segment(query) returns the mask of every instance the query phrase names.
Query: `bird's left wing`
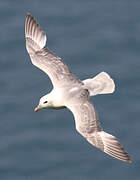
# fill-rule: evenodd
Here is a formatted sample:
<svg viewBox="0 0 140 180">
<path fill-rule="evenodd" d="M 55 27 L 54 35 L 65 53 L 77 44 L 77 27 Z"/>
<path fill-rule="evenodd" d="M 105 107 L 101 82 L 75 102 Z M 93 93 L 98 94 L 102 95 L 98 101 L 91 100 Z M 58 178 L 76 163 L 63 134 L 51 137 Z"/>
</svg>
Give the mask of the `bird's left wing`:
<svg viewBox="0 0 140 180">
<path fill-rule="evenodd" d="M 68 68 L 61 60 L 61 58 L 60 58 L 53 53 L 46 47 L 45 48 L 47 38 L 46 35 L 34 18 L 31 14 L 27 14 L 25 24 L 25 32 L 26 44 L 26 48 L 30 56 L 32 63 L 46 73 L 50 78 L 52 82 L 53 86 L 61 87 L 64 85 L 71 83 L 77 84 L 82 83 L 79 79 L 74 76 Z"/>
<path fill-rule="evenodd" d="M 94 146 L 100 149 L 111 156 L 120 160 L 128 162 L 131 162 L 130 158 L 127 153 L 124 149 L 119 143 L 116 137 L 103 131 L 98 120 L 97 114 L 94 107 L 90 102 L 88 99 L 88 92 L 85 90 L 82 91 L 78 93 L 79 94 L 70 99 L 69 100 L 66 104 L 66 105 L 72 112 L 74 116 L 75 120 L 76 128 L 78 132 L 86 138 L 88 142 L 89 142 Z"/>
</svg>

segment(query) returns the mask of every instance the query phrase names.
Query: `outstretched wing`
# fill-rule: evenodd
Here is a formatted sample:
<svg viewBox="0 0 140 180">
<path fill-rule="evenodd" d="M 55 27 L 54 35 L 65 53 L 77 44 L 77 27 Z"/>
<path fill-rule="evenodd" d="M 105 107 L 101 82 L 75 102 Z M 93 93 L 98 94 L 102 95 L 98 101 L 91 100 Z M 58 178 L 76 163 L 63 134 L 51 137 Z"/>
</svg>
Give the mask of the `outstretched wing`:
<svg viewBox="0 0 140 180">
<path fill-rule="evenodd" d="M 124 149 L 119 143 L 117 139 L 113 136 L 103 131 L 98 120 L 97 114 L 94 107 L 89 101 L 88 98 L 87 100 L 88 95 L 86 90 L 84 90 L 80 92 L 80 95 L 76 96 L 71 100 L 67 103 L 67 107 L 71 110 L 73 114 L 75 119 L 76 127 L 77 131 L 82 135 L 94 146 L 100 149 L 111 156 L 120 160 L 128 162 L 131 162 L 130 157 L 129 157 L 127 152 Z"/>
<path fill-rule="evenodd" d="M 26 44 L 26 48 L 30 56 L 32 63 L 39 68 L 45 72 L 50 78 L 53 84 L 53 86 L 61 87 L 71 82 L 71 84 L 74 83 L 82 83 L 81 81 L 74 76 L 68 68 L 61 60 L 61 58 L 60 58 L 54 54 L 46 47 L 45 48 L 46 40 L 47 40 L 46 35 L 34 18 L 31 14 L 27 14 L 25 24 L 25 32 Z"/>
</svg>

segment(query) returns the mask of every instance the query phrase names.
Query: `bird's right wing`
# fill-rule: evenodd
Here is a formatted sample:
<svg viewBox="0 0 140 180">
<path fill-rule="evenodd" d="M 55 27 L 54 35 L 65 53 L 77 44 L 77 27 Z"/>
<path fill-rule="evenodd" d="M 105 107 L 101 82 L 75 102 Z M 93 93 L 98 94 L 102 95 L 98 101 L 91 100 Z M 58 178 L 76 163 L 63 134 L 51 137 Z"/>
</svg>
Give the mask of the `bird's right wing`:
<svg viewBox="0 0 140 180">
<path fill-rule="evenodd" d="M 87 100 L 88 95 L 86 90 L 82 90 L 84 91 L 79 92 L 78 96 L 76 96 L 69 101 L 68 100 L 67 106 L 72 112 L 74 116 L 75 120 L 76 128 L 78 132 L 86 138 L 88 142 L 89 142 L 94 146 L 100 149 L 111 156 L 120 160 L 128 162 L 131 162 L 130 157 L 129 157 L 127 152 L 124 149 L 119 143 L 116 137 L 113 136 L 103 131 L 98 120 L 97 114 L 94 107 L 89 101 L 88 98 Z"/>
<path fill-rule="evenodd" d="M 60 57 L 57 56 L 53 53 L 46 47 L 45 48 L 46 40 L 46 35 L 37 22 L 31 14 L 27 14 L 25 24 L 25 32 L 26 44 L 26 48 L 30 56 L 32 63 L 46 73 L 50 78 L 52 82 L 53 86 L 58 87 L 62 87 L 64 84 L 65 86 L 68 84 L 81 84 L 82 82 L 72 74 L 68 67 L 64 64 Z"/>
</svg>

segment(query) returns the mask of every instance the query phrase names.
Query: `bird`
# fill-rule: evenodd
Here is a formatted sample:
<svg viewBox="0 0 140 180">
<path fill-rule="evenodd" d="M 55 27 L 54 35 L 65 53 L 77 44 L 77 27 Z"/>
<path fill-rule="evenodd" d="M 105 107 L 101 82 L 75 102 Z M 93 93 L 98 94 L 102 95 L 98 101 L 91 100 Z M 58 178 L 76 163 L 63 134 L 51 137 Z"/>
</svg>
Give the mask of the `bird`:
<svg viewBox="0 0 140 180">
<path fill-rule="evenodd" d="M 113 93 L 115 89 L 115 84 L 112 78 L 106 72 L 102 72 L 92 78 L 87 79 L 82 81 L 73 74 L 65 63 L 46 46 L 47 38 L 46 33 L 42 29 L 33 16 L 29 13 L 27 13 L 25 23 L 25 30 L 26 48 L 31 60 L 32 64 L 34 65 L 47 74 L 51 80 L 53 87 L 51 92 L 47 94 L 40 98 L 39 105 L 33 110 L 36 112 L 41 109 L 45 108 L 52 109 L 61 109 L 66 108 L 70 110 L 73 114 L 75 121 L 76 130 L 91 144 L 102 151 L 115 158 L 119 160 L 127 162 L 131 162 L 130 157 L 116 137 L 104 131 L 99 122 L 97 113 L 94 106 L 90 101 L 90 97 L 100 94 L 104 94 Z"/>
</svg>

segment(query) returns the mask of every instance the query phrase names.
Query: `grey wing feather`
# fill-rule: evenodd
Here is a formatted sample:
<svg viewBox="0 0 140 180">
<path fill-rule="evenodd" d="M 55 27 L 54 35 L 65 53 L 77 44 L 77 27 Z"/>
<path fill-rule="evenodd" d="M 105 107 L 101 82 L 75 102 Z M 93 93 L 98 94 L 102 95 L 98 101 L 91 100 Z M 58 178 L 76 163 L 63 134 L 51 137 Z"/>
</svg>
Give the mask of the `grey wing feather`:
<svg viewBox="0 0 140 180">
<path fill-rule="evenodd" d="M 77 131 L 83 135 L 84 137 L 88 137 L 89 134 L 97 131 L 101 131 L 102 129 L 98 120 L 96 111 L 95 110 L 92 104 L 91 104 L 88 100 L 83 103 L 78 103 L 70 105 L 67 105 L 67 106 L 72 112 L 74 116 L 75 120 L 76 127 Z"/>
<path fill-rule="evenodd" d="M 26 41 L 27 49 L 28 53 L 33 53 L 37 51 L 43 49 L 41 48 L 45 47 L 46 41 L 47 40 L 45 32 L 43 31 L 39 25 L 34 18 L 34 17 L 29 14 L 27 14 L 25 24 L 25 33 Z"/>
<path fill-rule="evenodd" d="M 88 142 L 89 142 L 94 146 L 98 148 L 111 156 L 120 160 L 128 162 L 131 162 L 130 158 L 128 154 L 124 149 L 119 143 L 117 139 L 113 136 L 103 131 L 98 120 L 98 117 L 94 107 L 89 101 L 88 99 L 88 95 L 86 91 L 87 90 L 84 90 L 80 92 L 80 95 L 78 95 L 73 98 L 67 103 L 67 107 L 71 110 L 74 116 L 75 120 L 76 128 L 78 132 L 86 138 Z"/>
<path fill-rule="evenodd" d="M 78 78 L 73 75 L 66 65 L 62 62 L 60 57 L 57 56 L 53 53 L 46 47 L 45 48 L 46 40 L 47 40 L 46 35 L 34 18 L 32 15 L 28 14 L 27 13 L 25 24 L 25 30 L 26 44 L 26 48 L 30 56 L 32 63 L 39 68 L 45 72 L 50 78 L 54 86 L 60 87 L 69 83 L 73 83 L 82 84 L 82 83 Z"/>
</svg>

